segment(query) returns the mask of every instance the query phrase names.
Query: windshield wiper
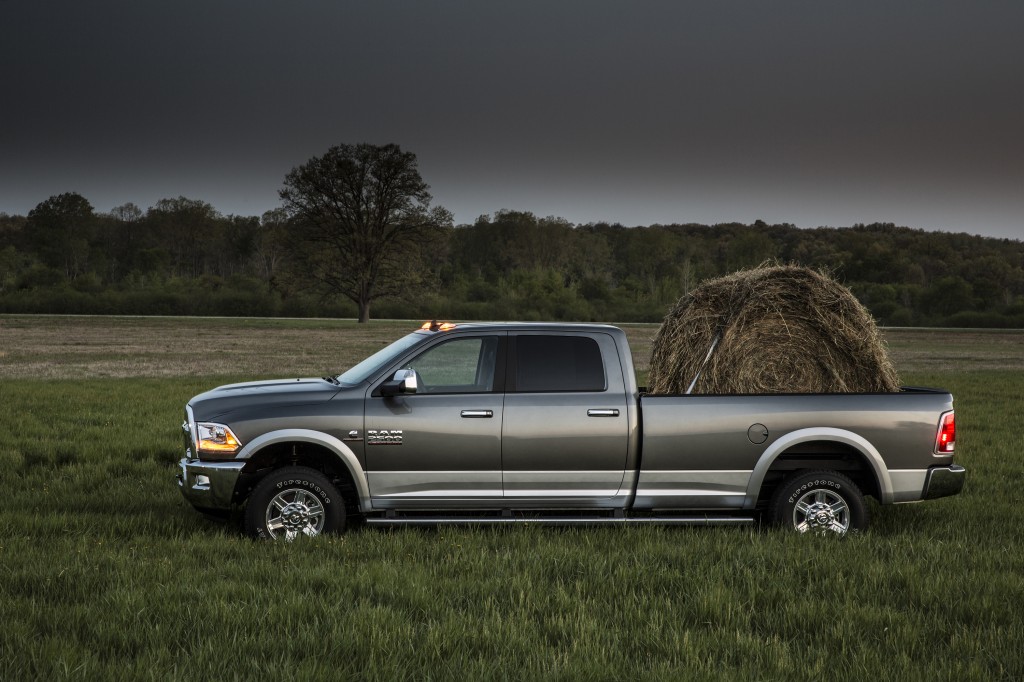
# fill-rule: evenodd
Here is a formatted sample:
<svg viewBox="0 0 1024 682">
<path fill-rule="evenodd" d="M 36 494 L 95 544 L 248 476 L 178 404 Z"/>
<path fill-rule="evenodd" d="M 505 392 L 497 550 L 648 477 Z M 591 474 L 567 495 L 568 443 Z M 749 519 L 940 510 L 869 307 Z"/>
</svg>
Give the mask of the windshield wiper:
<svg viewBox="0 0 1024 682">
<path fill-rule="evenodd" d="M 336 376 L 323 376 L 322 379 L 331 383 L 335 385 L 341 385 L 341 383 L 337 378 Z"/>
</svg>

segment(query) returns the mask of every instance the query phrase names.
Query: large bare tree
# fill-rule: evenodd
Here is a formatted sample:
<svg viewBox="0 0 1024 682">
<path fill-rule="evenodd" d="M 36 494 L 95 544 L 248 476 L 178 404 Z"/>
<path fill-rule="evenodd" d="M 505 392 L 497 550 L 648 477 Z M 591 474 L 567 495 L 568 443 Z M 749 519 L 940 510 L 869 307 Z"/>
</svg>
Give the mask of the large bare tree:
<svg viewBox="0 0 1024 682">
<path fill-rule="evenodd" d="M 358 306 L 359 322 L 368 322 L 371 302 L 383 296 L 401 295 L 422 281 L 432 249 L 438 248 L 452 223 L 452 214 L 442 207 L 430 207 L 429 186 L 421 179 L 415 154 L 403 151 L 396 145 L 335 145 L 322 156 L 315 157 L 287 174 L 280 196 L 293 222 L 294 247 L 301 263 L 301 271 L 331 292 L 348 298 Z"/>
</svg>

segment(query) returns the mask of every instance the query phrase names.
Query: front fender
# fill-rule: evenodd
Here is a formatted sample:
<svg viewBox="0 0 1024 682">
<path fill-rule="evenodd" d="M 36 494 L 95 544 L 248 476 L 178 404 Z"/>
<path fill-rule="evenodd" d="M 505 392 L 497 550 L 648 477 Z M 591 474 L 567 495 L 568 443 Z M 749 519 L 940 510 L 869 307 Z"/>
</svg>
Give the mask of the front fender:
<svg viewBox="0 0 1024 682">
<path fill-rule="evenodd" d="M 283 429 L 266 433 L 247 443 L 236 456 L 235 460 L 247 460 L 264 448 L 280 443 L 297 442 L 314 444 L 329 450 L 349 472 L 355 484 L 360 510 L 364 512 L 372 511 L 366 475 L 354 453 L 343 441 L 329 434 L 309 429 Z"/>
<path fill-rule="evenodd" d="M 816 441 L 830 441 L 852 446 L 868 460 L 878 482 L 882 503 L 887 504 L 893 502 L 893 492 L 890 474 L 881 455 L 870 442 L 853 432 L 840 429 L 824 427 L 817 427 L 797 430 L 780 437 L 761 455 L 752 473 L 748 485 L 743 509 L 754 509 L 765 477 L 776 458 L 788 449 L 801 443 Z"/>
</svg>

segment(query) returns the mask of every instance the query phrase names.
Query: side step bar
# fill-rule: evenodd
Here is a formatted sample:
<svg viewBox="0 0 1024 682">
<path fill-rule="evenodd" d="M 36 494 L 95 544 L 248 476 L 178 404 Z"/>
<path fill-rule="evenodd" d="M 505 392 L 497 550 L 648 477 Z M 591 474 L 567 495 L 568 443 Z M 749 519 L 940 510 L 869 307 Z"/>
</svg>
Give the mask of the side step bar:
<svg viewBox="0 0 1024 682">
<path fill-rule="evenodd" d="M 523 524 L 554 526 L 632 525 L 637 524 L 696 526 L 725 525 L 750 525 L 754 523 L 753 516 L 714 516 L 710 515 L 678 516 L 642 516 L 638 517 L 610 516 L 593 517 L 583 516 L 520 517 L 508 516 L 401 516 L 365 517 L 366 524 L 382 526 L 411 526 Z"/>
</svg>

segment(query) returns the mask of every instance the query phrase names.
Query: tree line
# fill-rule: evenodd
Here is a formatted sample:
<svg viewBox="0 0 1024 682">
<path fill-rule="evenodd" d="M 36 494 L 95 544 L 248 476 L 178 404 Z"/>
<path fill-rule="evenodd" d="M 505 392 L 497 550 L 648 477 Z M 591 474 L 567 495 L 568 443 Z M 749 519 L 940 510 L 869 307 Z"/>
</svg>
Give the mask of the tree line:
<svg viewBox="0 0 1024 682">
<path fill-rule="evenodd" d="M 772 260 L 826 269 L 850 288 L 884 326 L 1024 327 L 1024 241 L 935 232 L 880 223 L 840 228 L 800 229 L 788 224 L 678 224 L 629 227 L 606 223 L 574 224 L 558 217 L 539 217 L 527 211 L 503 210 L 455 227 L 447 210 L 429 205 L 430 196 L 415 167 L 415 157 L 392 145 L 367 149 L 362 145 L 335 148 L 286 175 L 281 207 L 258 216 L 223 215 L 206 201 L 183 197 L 163 199 L 145 210 L 131 203 L 98 213 L 86 198 L 73 192 L 51 196 L 24 216 L 0 214 L 0 313 L 47 313 L 369 317 L 371 301 L 375 317 L 606 321 L 659 321 L 671 304 L 704 280 Z M 382 197 L 382 186 L 401 189 L 389 204 Z M 333 204 L 323 198 L 334 191 Z"/>
</svg>

